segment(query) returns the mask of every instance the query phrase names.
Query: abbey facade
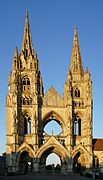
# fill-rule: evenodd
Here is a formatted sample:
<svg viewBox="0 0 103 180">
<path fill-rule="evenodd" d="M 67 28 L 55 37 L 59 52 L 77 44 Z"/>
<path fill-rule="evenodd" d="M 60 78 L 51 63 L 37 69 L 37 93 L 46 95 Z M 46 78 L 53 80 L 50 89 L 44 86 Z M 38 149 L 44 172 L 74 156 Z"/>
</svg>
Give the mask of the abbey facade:
<svg viewBox="0 0 103 180">
<path fill-rule="evenodd" d="M 39 61 L 36 53 L 33 48 L 32 44 L 32 40 L 30 32 L 30 26 L 27 11 L 26 16 L 26 20 L 24 29 L 24 33 L 21 50 L 19 54 L 17 47 L 15 50 L 14 56 L 12 62 L 12 69 L 9 76 L 8 83 L 8 93 L 6 99 L 6 159 L 7 167 L 9 172 L 20 172 L 27 171 L 31 168 L 32 172 L 46 172 L 46 159 L 49 154 L 53 152 L 59 156 L 61 161 L 61 173 L 75 172 L 82 171 L 90 171 L 93 167 L 98 165 L 98 157 L 100 157 L 99 161 L 103 162 L 103 157 L 102 150 L 98 150 L 98 148 L 94 142 L 93 146 L 92 131 L 92 83 L 89 72 L 88 68 L 84 71 L 82 64 L 82 62 L 78 40 L 78 36 L 76 27 L 74 31 L 74 36 L 69 70 L 68 71 L 67 78 L 64 84 L 64 89 L 63 96 L 60 96 L 52 85 L 45 95 L 43 89 L 43 84 L 41 75 L 39 67 Z M 49 135 L 43 131 L 45 127 L 51 120 L 55 120 L 62 128 L 62 132 L 56 136 L 57 135 Z"/>
</svg>

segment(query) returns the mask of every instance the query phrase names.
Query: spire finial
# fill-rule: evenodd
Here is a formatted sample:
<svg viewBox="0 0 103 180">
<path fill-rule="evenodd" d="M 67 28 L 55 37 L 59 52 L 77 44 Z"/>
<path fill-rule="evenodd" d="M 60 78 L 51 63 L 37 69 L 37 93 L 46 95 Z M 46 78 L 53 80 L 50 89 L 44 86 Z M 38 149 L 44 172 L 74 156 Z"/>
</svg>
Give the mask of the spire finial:
<svg viewBox="0 0 103 180">
<path fill-rule="evenodd" d="M 28 9 L 26 9 L 26 18 L 28 18 Z"/>
<path fill-rule="evenodd" d="M 74 29 L 74 31 L 77 32 L 77 26 L 75 24 Z"/>
<path fill-rule="evenodd" d="M 74 26 L 74 41 L 76 40 L 79 46 L 78 40 L 78 37 L 77 28 L 78 27 Z M 74 43 L 75 42 L 73 42 L 73 43 Z"/>
</svg>

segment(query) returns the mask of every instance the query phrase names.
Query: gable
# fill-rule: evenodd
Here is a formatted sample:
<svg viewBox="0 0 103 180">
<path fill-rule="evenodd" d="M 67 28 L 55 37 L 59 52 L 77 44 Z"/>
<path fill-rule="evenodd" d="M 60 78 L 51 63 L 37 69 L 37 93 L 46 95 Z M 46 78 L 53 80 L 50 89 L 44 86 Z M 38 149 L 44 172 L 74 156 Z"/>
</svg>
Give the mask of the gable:
<svg viewBox="0 0 103 180">
<path fill-rule="evenodd" d="M 36 155 L 37 157 L 41 157 L 43 153 L 44 154 L 48 149 L 53 148 L 57 151 L 56 152 L 59 156 L 63 156 L 66 157 L 70 156 L 69 150 L 68 152 L 67 149 L 66 150 L 62 144 L 59 143 L 61 142 L 57 142 L 59 141 L 53 136 L 52 136 L 46 141 L 46 143 L 42 145 L 44 146 L 41 146 Z"/>
<path fill-rule="evenodd" d="M 53 86 L 51 86 L 45 95 L 43 99 L 43 105 L 46 106 L 60 107 L 64 106 L 63 105 L 63 99 L 58 93 Z"/>
</svg>

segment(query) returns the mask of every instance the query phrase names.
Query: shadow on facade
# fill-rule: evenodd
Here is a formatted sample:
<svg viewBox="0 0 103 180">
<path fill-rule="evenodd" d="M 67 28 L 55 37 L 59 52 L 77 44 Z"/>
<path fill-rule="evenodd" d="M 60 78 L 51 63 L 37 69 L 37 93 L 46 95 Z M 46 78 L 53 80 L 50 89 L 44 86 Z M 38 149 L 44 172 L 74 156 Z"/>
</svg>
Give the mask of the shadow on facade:
<svg viewBox="0 0 103 180">
<path fill-rule="evenodd" d="M 22 171 L 26 173 L 34 171 L 33 170 L 33 159 L 29 156 L 28 152 L 24 151 L 21 155 L 20 158 L 19 167 L 19 171 L 22 172 Z"/>
</svg>

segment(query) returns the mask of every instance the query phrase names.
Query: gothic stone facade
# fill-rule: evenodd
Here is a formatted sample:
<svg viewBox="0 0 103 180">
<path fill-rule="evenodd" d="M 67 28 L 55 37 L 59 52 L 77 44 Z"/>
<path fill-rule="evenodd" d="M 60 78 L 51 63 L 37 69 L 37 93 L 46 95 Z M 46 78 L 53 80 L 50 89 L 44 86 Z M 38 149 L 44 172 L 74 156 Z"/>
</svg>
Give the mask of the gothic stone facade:
<svg viewBox="0 0 103 180">
<path fill-rule="evenodd" d="M 24 33 L 21 50 L 19 54 L 17 47 L 15 50 L 14 56 L 12 62 L 12 69 L 9 76 L 8 83 L 8 93 L 6 99 L 6 157 L 7 155 L 6 161 L 9 172 L 13 172 L 28 171 L 28 162 L 31 162 L 31 171 L 36 172 L 45 172 L 45 162 L 48 155 L 53 152 L 59 156 L 61 160 L 61 172 L 66 173 L 80 170 L 85 171 L 89 171 L 92 167 L 93 160 L 92 141 L 92 83 L 90 78 L 90 74 L 87 67 L 85 73 L 84 71 L 81 58 L 77 32 L 76 27 L 74 31 L 74 35 L 70 65 L 67 76 L 67 78 L 64 84 L 64 91 L 63 96 L 60 96 L 52 85 L 45 95 L 43 91 L 43 84 L 41 74 L 39 68 L 39 61 L 36 53 L 33 48 L 32 44 L 32 40 L 30 32 L 30 26 L 27 11 L 26 16 L 26 20 L 24 29 Z M 57 136 L 44 133 L 44 128 L 46 124 L 52 120 L 53 118 L 62 128 L 62 132 Z"/>
</svg>

